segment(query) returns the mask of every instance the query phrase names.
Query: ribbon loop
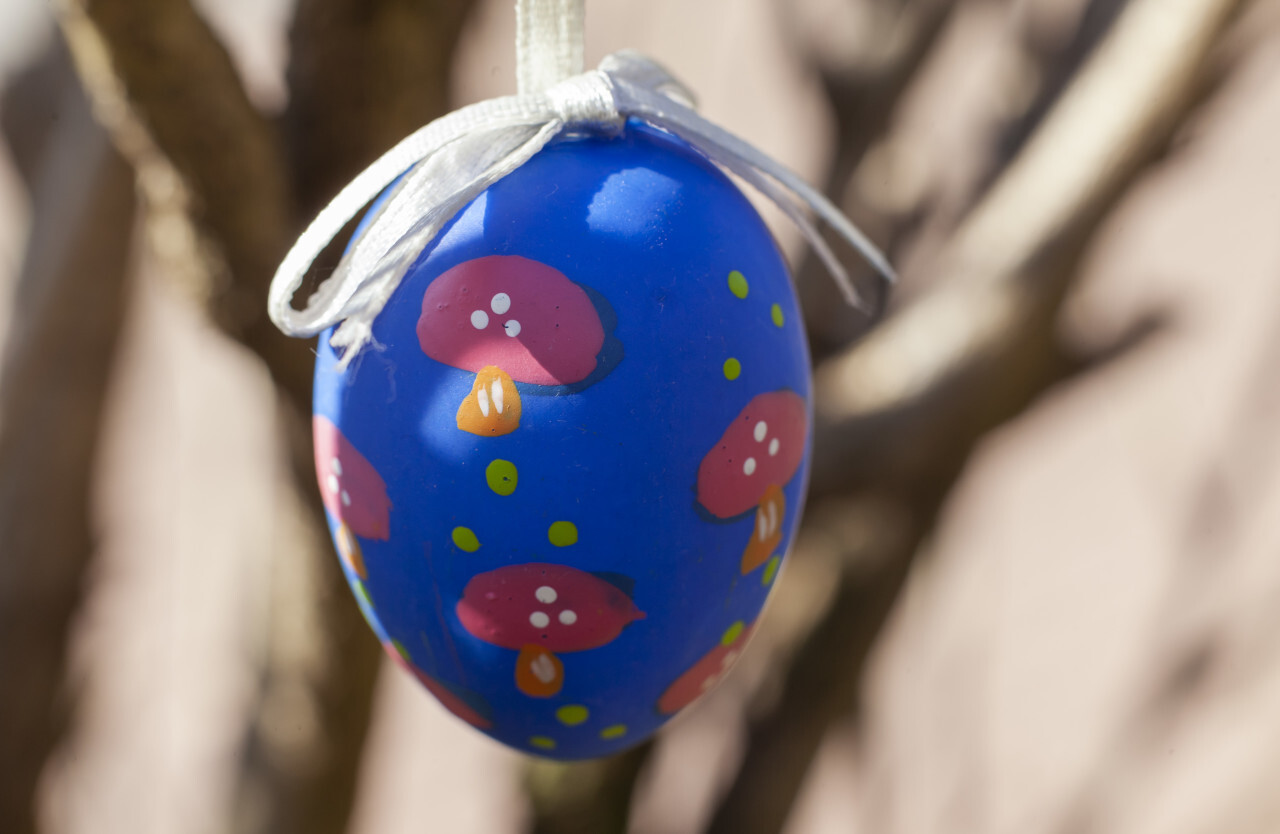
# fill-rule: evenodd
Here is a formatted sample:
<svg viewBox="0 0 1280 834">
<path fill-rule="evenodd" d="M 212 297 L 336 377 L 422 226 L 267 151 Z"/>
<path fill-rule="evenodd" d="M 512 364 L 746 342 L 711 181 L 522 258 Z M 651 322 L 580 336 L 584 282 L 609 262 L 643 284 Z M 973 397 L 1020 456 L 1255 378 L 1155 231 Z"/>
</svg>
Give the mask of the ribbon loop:
<svg viewBox="0 0 1280 834">
<path fill-rule="evenodd" d="M 896 279 L 886 257 L 826 198 L 778 162 L 694 112 L 692 93 L 657 63 L 631 50 L 608 55 L 597 69 L 557 81 L 544 89 L 481 102 L 446 115 L 406 138 L 353 180 L 314 220 L 281 263 L 269 290 L 268 310 L 274 324 L 289 336 L 310 337 L 336 325 L 330 344 L 345 349 L 340 364 L 347 365 L 372 338 L 372 323 L 414 262 L 454 215 L 490 186 L 518 168 L 563 131 L 585 130 L 612 134 L 621 130 L 627 118 L 636 117 L 674 134 L 769 198 L 794 222 L 828 268 L 850 304 L 862 306 L 850 278 L 804 210 L 809 209 L 859 252 L 889 283 Z M 291 302 L 312 262 L 348 221 L 397 178 L 402 178 L 328 279 L 299 311 Z"/>
</svg>

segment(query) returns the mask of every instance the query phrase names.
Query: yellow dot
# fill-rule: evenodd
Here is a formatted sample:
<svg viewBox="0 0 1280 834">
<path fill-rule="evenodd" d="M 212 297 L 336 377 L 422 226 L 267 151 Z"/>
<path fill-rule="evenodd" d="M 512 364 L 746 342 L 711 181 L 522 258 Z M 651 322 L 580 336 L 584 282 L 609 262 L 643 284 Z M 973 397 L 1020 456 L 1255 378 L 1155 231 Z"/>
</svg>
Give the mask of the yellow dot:
<svg viewBox="0 0 1280 834">
<path fill-rule="evenodd" d="M 625 735 L 627 731 L 626 725 L 622 724 L 617 724 L 604 728 L 600 733 L 601 739 L 609 740 L 619 738 Z"/>
<path fill-rule="evenodd" d="M 407 662 L 412 663 L 412 659 L 406 647 L 400 641 L 393 640 L 392 644 L 397 653 Z"/>
<path fill-rule="evenodd" d="M 585 706 L 579 705 L 565 705 L 556 710 L 556 718 L 562 723 L 568 726 L 575 726 L 581 724 L 587 720 L 589 716 L 589 711 Z"/>
<path fill-rule="evenodd" d="M 749 286 L 745 277 L 740 271 L 734 270 L 729 273 L 728 280 L 728 285 L 731 292 L 738 298 L 743 299 L 747 297 L 749 290 Z"/>
<path fill-rule="evenodd" d="M 563 547 L 575 544 L 578 540 L 578 531 L 576 527 L 572 522 L 566 521 L 557 521 L 552 524 L 548 531 L 548 536 L 549 540 L 554 546 Z"/>
<path fill-rule="evenodd" d="M 479 549 L 480 544 L 476 535 L 470 528 L 460 526 L 454 528 L 452 532 L 452 540 L 457 547 L 462 550 L 469 553 L 474 552 Z"/>
<path fill-rule="evenodd" d="M 741 373 L 741 364 L 739 360 L 731 357 L 724 362 L 723 369 L 724 376 L 731 381 L 737 379 Z"/>
<path fill-rule="evenodd" d="M 529 744 L 534 747 L 545 750 L 553 750 L 556 746 L 554 739 L 544 736 L 534 736 L 529 739 Z"/>
<path fill-rule="evenodd" d="M 369 609 L 372 610 L 373 604 L 367 589 L 363 583 L 358 581 L 354 583 L 354 589 L 360 602 Z"/>
<path fill-rule="evenodd" d="M 734 643 L 738 638 L 744 629 L 744 623 L 741 621 L 735 621 L 724 633 L 720 641 L 723 646 L 728 646 Z"/>
<path fill-rule="evenodd" d="M 785 319 L 781 306 L 775 303 L 771 308 L 771 318 L 776 327 L 780 328 L 784 326 Z"/>
<path fill-rule="evenodd" d="M 772 583 L 776 575 L 780 565 L 781 557 L 775 554 L 769 561 L 765 568 L 761 580 L 763 585 L 767 586 Z"/>
<path fill-rule="evenodd" d="M 503 496 L 509 496 L 516 490 L 518 475 L 517 468 L 512 462 L 501 459 L 494 459 L 486 469 L 486 479 L 489 486 L 496 494 Z"/>
</svg>

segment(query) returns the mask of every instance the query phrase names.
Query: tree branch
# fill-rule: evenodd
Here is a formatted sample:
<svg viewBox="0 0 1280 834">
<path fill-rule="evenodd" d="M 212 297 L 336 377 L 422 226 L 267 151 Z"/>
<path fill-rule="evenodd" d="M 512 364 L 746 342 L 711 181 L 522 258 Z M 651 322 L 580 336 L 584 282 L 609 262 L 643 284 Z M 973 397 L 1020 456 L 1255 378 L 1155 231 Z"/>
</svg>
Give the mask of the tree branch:
<svg viewBox="0 0 1280 834">
<path fill-rule="evenodd" d="M 285 154 L 279 130 L 252 107 L 226 51 L 186 0 L 58 0 L 59 20 L 98 115 L 135 169 L 151 215 L 165 214 L 163 244 L 173 244 L 172 228 L 189 228 L 206 246 L 185 249 L 169 270 L 188 271 L 207 283 L 202 294 L 217 324 L 264 359 L 282 393 L 281 415 L 290 432 L 290 462 L 317 543 L 328 542 L 323 513 L 314 485 L 308 423 L 313 359 L 307 344 L 282 336 L 264 313 L 267 285 L 300 224 L 298 206 L 308 214 L 361 164 L 444 109 L 452 47 L 468 4 L 460 1 L 414 2 L 407 0 L 303 0 L 298 10 L 288 132 L 293 144 Z M 261 708 L 246 738 L 242 799 L 254 806 L 239 819 L 245 830 L 323 834 L 345 829 L 370 710 L 380 649 L 365 628 L 327 544 L 320 544 L 315 563 L 318 599 L 305 603 L 325 606 L 316 640 L 330 660 L 320 668 L 275 656 L 263 673 Z M 267 712 L 275 692 L 300 684 L 319 713 L 321 731 L 308 751 L 284 750 Z"/>
<path fill-rule="evenodd" d="M 632 796 L 637 777 L 651 753 L 653 742 L 649 741 L 635 748 L 611 757 L 589 761 L 565 763 L 541 761 L 531 763 L 526 773 L 526 787 L 532 803 L 532 818 L 529 830 L 534 834 L 624 834 L 627 829 Z"/>
<path fill-rule="evenodd" d="M 813 48 L 814 37 L 804 38 L 796 50 L 809 56 L 829 99 L 836 122 L 836 153 L 823 190 L 826 196 L 855 216 L 858 209 L 845 204 L 858 169 L 870 149 L 884 136 L 903 93 L 916 78 L 949 21 L 956 4 L 950 0 L 877 0 L 869 4 L 872 29 L 858 38 L 857 50 Z M 796 273 L 796 286 L 803 306 L 813 355 L 818 362 L 847 343 L 850 337 L 870 326 L 865 314 L 846 305 L 821 260 L 808 251 Z M 886 231 L 876 236 L 887 241 L 886 250 L 907 231 L 914 221 L 911 217 L 890 218 Z M 857 263 L 855 276 L 873 277 L 873 302 L 885 292 L 865 264 Z"/>
<path fill-rule="evenodd" d="M 19 285 L 0 389 L 0 647 L 0 739 L 0 816 L 7 830 L 23 834 L 36 831 L 35 792 L 41 769 L 62 734 L 69 705 L 63 676 L 71 615 L 80 601 L 84 571 L 97 544 L 89 505 L 100 422 L 128 296 L 127 265 L 135 214 L 131 172 L 93 120 L 64 52 L 55 48 L 39 69 L 18 85 L 17 98 L 40 96 L 53 102 L 54 125 L 23 125 L 13 109 L 5 107 L 5 130 L 41 140 L 18 155 L 30 166 L 24 172 L 33 194 L 34 218 Z"/>
<path fill-rule="evenodd" d="M 844 495 L 852 508 L 868 502 L 907 526 L 871 553 L 852 554 L 836 600 L 805 641 L 789 669 L 777 708 L 752 728 L 743 764 L 710 829 L 713 834 L 779 830 L 807 767 L 827 726 L 849 708 L 849 695 L 857 691 L 869 649 L 909 573 L 910 564 L 979 439 L 1062 379 L 1068 366 L 1054 335 L 1054 320 L 1089 240 L 1124 192 L 1157 154 L 1203 91 L 1205 58 L 1240 3 L 1235 0 L 1135 0 L 1039 131 L 957 233 L 935 267 L 949 279 L 889 321 L 865 341 L 819 368 L 818 416 L 814 492 Z"/>
<path fill-rule="evenodd" d="M 299 0 L 291 33 L 290 104 L 284 119 L 294 183 L 304 215 L 310 216 L 362 169 L 403 137 L 448 110 L 448 80 L 454 45 L 473 2 L 466 0 Z"/>
<path fill-rule="evenodd" d="M 150 204 L 172 200 L 171 191 L 186 188 L 186 209 L 209 245 L 201 254 L 215 279 L 206 290 L 208 308 L 218 326 L 266 360 L 276 381 L 298 402 L 308 402 L 312 360 L 306 347 L 283 336 L 270 324 L 263 301 L 269 282 L 295 231 L 294 201 L 288 189 L 287 170 L 277 131 L 251 104 L 225 48 L 187 0 L 58 0 L 59 21 L 99 116 L 135 169 Z M 172 165 L 182 182 L 163 175 L 165 166 Z"/>
</svg>

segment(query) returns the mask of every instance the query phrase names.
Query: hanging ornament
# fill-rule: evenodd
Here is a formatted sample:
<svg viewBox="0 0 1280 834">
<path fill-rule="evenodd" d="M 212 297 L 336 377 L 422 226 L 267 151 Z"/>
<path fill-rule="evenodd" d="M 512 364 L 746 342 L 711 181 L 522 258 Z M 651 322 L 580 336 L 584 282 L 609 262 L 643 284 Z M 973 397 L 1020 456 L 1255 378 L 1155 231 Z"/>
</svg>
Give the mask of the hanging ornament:
<svg viewBox="0 0 1280 834">
<path fill-rule="evenodd" d="M 304 233 L 275 276 L 270 299 L 272 319 L 290 336 L 322 334 L 315 375 L 315 465 L 334 541 L 359 606 L 388 653 L 458 717 L 505 743 L 529 753 L 567 759 L 611 754 L 638 743 L 719 681 L 744 649 L 797 528 L 804 501 L 812 428 L 810 365 L 801 316 L 784 261 L 765 224 L 722 168 L 762 191 L 795 221 L 854 303 L 853 287 L 800 206 L 809 207 L 891 279 L 885 259 L 825 199 L 776 163 L 694 113 L 689 92 L 649 60 L 630 52 L 608 57 L 598 70 L 581 73 L 581 0 L 520 0 L 517 5 L 520 94 L 457 110 L 406 139 L 353 181 Z M 380 193 L 335 273 L 299 311 L 290 302 L 312 260 L 345 223 Z"/>
</svg>

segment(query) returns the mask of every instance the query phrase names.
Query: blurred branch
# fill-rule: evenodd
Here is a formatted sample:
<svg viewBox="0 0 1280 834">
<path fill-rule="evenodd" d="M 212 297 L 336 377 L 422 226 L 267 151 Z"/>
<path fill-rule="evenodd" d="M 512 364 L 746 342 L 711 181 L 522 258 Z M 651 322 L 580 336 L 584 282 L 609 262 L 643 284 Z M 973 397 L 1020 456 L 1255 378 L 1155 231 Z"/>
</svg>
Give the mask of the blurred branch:
<svg viewBox="0 0 1280 834">
<path fill-rule="evenodd" d="M 226 50 L 187 0 L 58 0 L 59 21 L 99 115 L 137 171 L 145 195 L 163 201 L 171 190 L 185 186 L 190 195 L 188 210 L 216 254 L 211 271 L 219 278 L 209 290 L 208 309 L 221 328 L 264 358 L 277 381 L 299 402 L 308 402 L 311 371 L 309 351 L 278 332 L 267 318 L 263 301 L 273 271 L 287 248 L 295 225 L 284 156 L 276 130 L 251 104 Z M 176 185 L 156 172 L 167 162 L 176 170 L 182 181 Z"/>
<path fill-rule="evenodd" d="M 946 403 L 961 403 L 969 395 L 949 388 L 991 361 L 1018 361 L 1004 354 L 1011 335 L 1028 329 L 1023 319 L 1039 300 L 1061 289 L 1046 277 L 1058 274 L 1065 259 L 1075 259 L 1125 189 L 1165 143 L 1206 89 L 1207 55 L 1240 0 L 1134 1 L 1044 124 L 955 234 L 930 268 L 948 278 L 855 347 L 819 367 L 818 431 L 834 454 L 818 459 L 814 478 L 817 491 L 872 487 L 891 469 L 881 451 L 903 415 L 938 412 Z"/>
<path fill-rule="evenodd" d="M 295 28 L 287 154 L 279 129 L 252 107 L 226 51 L 187 0 L 58 0 L 59 21 L 97 114 L 134 167 L 151 216 L 154 242 L 162 249 L 192 238 L 175 267 L 215 281 L 202 293 L 217 324 L 264 360 L 282 391 L 282 417 L 289 430 L 291 469 L 308 509 L 315 542 L 328 542 L 323 513 L 314 485 L 308 426 L 313 360 L 307 344 L 280 335 L 265 315 L 266 288 L 304 213 L 309 213 L 360 165 L 444 109 L 452 47 L 469 4 L 458 0 L 301 1 Z M 246 739 L 243 830 L 321 834 L 344 831 L 354 793 L 355 776 L 368 722 L 379 652 L 350 599 L 334 557 L 317 553 L 317 604 L 325 607 L 316 639 L 329 659 L 321 668 L 273 655 L 263 671 L 260 710 L 280 702 L 277 693 L 303 691 L 319 716 L 319 731 L 310 750 L 285 749 L 266 712 L 259 713 Z"/>
<path fill-rule="evenodd" d="M 796 51 L 808 57 L 818 74 L 835 116 L 835 154 L 823 192 L 838 205 L 844 203 L 859 166 L 871 147 L 885 134 L 901 97 L 927 60 L 957 5 L 949 0 L 871 0 L 867 16 L 872 25 L 860 33 L 854 50 L 843 44 L 823 48 L 822 26 L 828 25 L 825 14 L 812 25 L 817 30 L 809 34 L 794 33 L 801 41 Z M 846 343 L 851 321 L 865 328 L 865 315 L 845 305 L 820 260 L 809 251 L 798 269 L 796 282 L 805 312 L 814 360 L 819 360 Z M 912 218 L 898 218 L 886 235 L 891 240 L 900 237 Z"/>
<path fill-rule="evenodd" d="M 526 774 L 526 787 L 532 804 L 532 818 L 529 830 L 534 834 L 623 834 L 627 829 L 632 796 L 638 775 L 651 752 L 653 743 L 649 741 L 623 753 L 604 759 L 567 763 L 539 760 L 531 763 Z"/>
<path fill-rule="evenodd" d="M 1015 157 L 1052 109 L 1090 55 L 1125 9 L 1131 0 L 1089 0 L 1070 38 L 1064 43 L 1051 43 L 1034 31 L 1024 28 L 1021 34 L 1022 49 L 1027 59 L 1035 62 L 1034 74 L 1038 79 L 1038 89 L 1034 98 L 1021 116 L 1006 126 L 997 140 L 997 149 L 993 159 L 998 166 Z M 999 170 L 992 169 L 992 178 Z"/>
<path fill-rule="evenodd" d="M 1205 58 L 1240 2 L 1233 0 L 1134 0 L 1046 121 L 953 238 L 934 268 L 948 280 L 888 321 L 862 343 L 818 368 L 816 436 L 814 495 L 842 495 L 851 509 L 870 501 L 905 527 L 872 552 L 846 552 L 850 567 L 834 603 L 796 654 L 775 709 L 752 727 L 744 762 L 710 829 L 714 834 L 780 830 L 825 728 L 849 707 L 847 696 L 857 691 L 868 653 L 945 498 L 980 438 L 1062 379 L 1071 368 L 1053 334 L 1057 311 L 1088 243 L 1109 212 L 1205 91 Z"/>
<path fill-rule="evenodd" d="M 410 132 L 448 110 L 448 80 L 454 47 L 473 0 L 299 0 L 291 33 L 290 101 L 285 120 L 296 192 L 305 216 L 314 213 L 360 170 Z"/>
<path fill-rule="evenodd" d="M 93 119 L 63 51 L 56 48 L 5 97 L 4 124 L 33 197 L 34 217 L 20 280 L 0 388 L 0 593 L 0 739 L 0 815 L 6 830 L 21 834 L 36 831 L 35 796 L 40 771 L 63 732 L 69 706 L 64 675 L 69 624 L 81 597 L 84 572 L 97 543 L 89 500 L 104 403 L 128 297 L 128 257 L 135 215 L 131 172 Z M 27 110 L 12 106 L 11 99 L 28 100 L 40 98 L 56 121 L 33 124 Z"/>
</svg>

